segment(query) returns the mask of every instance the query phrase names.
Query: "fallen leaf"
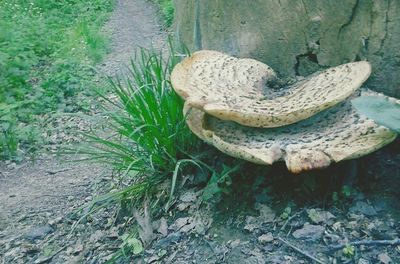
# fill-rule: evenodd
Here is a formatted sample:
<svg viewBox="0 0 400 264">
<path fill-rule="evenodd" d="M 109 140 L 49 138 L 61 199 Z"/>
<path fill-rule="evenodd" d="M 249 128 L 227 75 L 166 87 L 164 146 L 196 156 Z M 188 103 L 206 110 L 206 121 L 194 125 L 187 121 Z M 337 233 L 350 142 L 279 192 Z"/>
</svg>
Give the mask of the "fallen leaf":
<svg viewBox="0 0 400 264">
<path fill-rule="evenodd" d="M 380 262 L 380 263 L 387 264 L 392 263 L 392 259 L 390 257 L 387 253 L 380 253 L 378 256 L 378 258 Z"/>
</svg>

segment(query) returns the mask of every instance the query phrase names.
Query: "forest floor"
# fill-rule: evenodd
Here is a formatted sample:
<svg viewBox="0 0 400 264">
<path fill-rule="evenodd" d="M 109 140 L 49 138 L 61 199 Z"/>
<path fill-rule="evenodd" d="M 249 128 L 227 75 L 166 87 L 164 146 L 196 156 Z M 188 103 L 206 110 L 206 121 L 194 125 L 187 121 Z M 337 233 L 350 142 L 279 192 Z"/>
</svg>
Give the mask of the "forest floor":
<svg viewBox="0 0 400 264">
<path fill-rule="evenodd" d="M 56 227 L 60 224 L 65 224 L 66 229 L 71 226 L 72 219 L 67 219 L 69 215 L 85 203 L 92 199 L 94 193 L 101 192 L 101 187 L 110 182 L 111 172 L 107 167 L 92 163 L 73 162 L 80 157 L 59 156 L 55 154 L 42 154 L 33 161 L 26 161 L 20 164 L 11 163 L 0 165 L 0 263 L 38 263 L 60 249 L 58 256 L 48 260 L 54 263 L 81 263 L 80 257 L 71 257 L 67 253 L 66 245 L 78 243 L 76 239 L 69 241 L 66 237 L 68 231 Z M 139 47 L 160 49 L 165 43 L 167 33 L 163 30 L 157 15 L 157 7 L 145 0 L 118 0 L 113 15 L 104 27 L 104 32 L 112 37 L 112 50 L 98 67 L 99 86 L 103 80 L 102 75 L 113 76 L 121 72 L 130 61 Z M 46 125 L 47 130 L 52 131 L 48 136 L 48 146 L 49 153 L 57 149 L 60 144 L 71 143 L 78 143 L 83 138 L 78 134 L 100 126 L 102 117 L 98 109 L 94 108 L 88 116 L 77 114 L 61 114 L 50 120 Z"/>
<path fill-rule="evenodd" d="M 201 175 L 185 175 L 178 195 L 169 213 L 142 219 L 149 224 L 151 230 L 147 230 L 147 239 L 151 244 L 140 257 L 132 259 L 129 253 L 126 257 L 120 254 L 117 263 L 355 263 L 400 263 L 400 244 L 398 240 L 400 232 L 400 161 L 399 140 L 383 149 L 358 161 L 358 179 L 350 178 L 352 187 L 335 192 L 321 185 L 341 185 L 341 180 L 333 183 L 328 181 L 315 182 L 299 181 L 304 175 L 292 176 L 280 165 L 267 169 L 257 170 L 251 178 L 238 177 L 233 180 L 231 192 L 212 203 L 202 202 L 201 197 L 207 179 L 198 179 Z M 111 208 L 106 208 L 75 225 L 80 216 L 75 211 L 109 186 L 112 175 L 110 168 L 91 163 L 65 162 L 77 158 L 54 155 L 42 155 L 34 163 L 8 164 L 0 167 L 0 263 L 104 263 L 112 259 L 123 241 L 122 236 L 130 227 L 135 218 L 129 215 L 126 221 L 116 221 L 116 211 Z M 119 0 L 113 15 L 103 29 L 112 36 L 112 51 L 98 68 L 100 74 L 113 75 L 122 70 L 138 47 L 148 47 L 163 48 L 167 35 L 160 26 L 155 7 L 145 0 Z M 95 107 L 90 119 L 73 116 L 60 116 L 48 124 L 54 127 L 53 134 L 49 135 L 52 145 L 48 148 L 56 149 L 58 144 L 66 141 L 78 143 L 81 138 L 72 133 L 98 127 L 102 117 Z M 350 170 L 339 167 L 317 172 L 319 178 L 327 178 L 333 174 L 342 177 Z M 366 245 L 353 247 L 348 243 L 362 240 Z M 331 250 L 330 246 L 348 244 L 344 249 Z M 379 245 L 382 241 L 392 242 L 396 245 Z"/>
</svg>

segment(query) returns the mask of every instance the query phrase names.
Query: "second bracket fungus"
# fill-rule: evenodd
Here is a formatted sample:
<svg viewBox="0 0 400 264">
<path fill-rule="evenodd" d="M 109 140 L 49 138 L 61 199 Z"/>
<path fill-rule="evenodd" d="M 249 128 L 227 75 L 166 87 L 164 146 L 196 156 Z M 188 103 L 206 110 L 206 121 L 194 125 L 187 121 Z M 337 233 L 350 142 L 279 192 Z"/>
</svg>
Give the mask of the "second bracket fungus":
<svg viewBox="0 0 400 264">
<path fill-rule="evenodd" d="M 284 160 L 289 170 L 296 173 L 313 169 L 325 168 L 333 162 L 357 158 L 372 152 L 393 141 L 397 134 L 385 127 L 379 125 L 370 119 L 360 116 L 352 107 L 349 99 L 338 105 L 322 112 L 308 119 L 298 123 L 278 128 L 256 128 L 242 126 L 233 122 L 220 120 L 207 114 L 200 110 L 186 105 L 185 109 L 188 114 L 187 123 L 194 133 L 226 154 L 258 164 L 270 165 L 277 161 Z"/>
</svg>

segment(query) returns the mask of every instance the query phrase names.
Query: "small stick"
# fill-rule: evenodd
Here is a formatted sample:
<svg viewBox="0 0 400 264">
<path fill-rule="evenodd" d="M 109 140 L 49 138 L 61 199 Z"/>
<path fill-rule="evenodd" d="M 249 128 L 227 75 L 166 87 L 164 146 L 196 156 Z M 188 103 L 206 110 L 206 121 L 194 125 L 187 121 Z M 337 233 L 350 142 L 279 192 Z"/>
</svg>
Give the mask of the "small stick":
<svg viewBox="0 0 400 264">
<path fill-rule="evenodd" d="M 296 251 L 307 257 L 312 260 L 320 264 L 324 264 L 324 262 L 323 262 L 318 259 L 314 257 L 310 254 L 309 253 L 302 250 L 286 241 L 280 237 L 277 237 L 278 240 L 290 247 Z"/>
<path fill-rule="evenodd" d="M 287 219 L 283 226 L 281 227 L 280 231 L 283 231 L 286 227 L 287 225 L 290 221 L 298 216 L 303 213 L 306 209 L 303 209 L 299 211 Z"/>
<path fill-rule="evenodd" d="M 345 248 L 345 247 L 350 245 L 354 246 L 358 246 L 362 245 L 371 246 L 377 245 L 378 246 L 389 245 L 393 246 L 400 245 L 400 239 L 394 239 L 392 240 L 363 240 L 350 242 L 345 244 L 341 244 L 329 247 L 330 251 L 336 251 Z"/>
</svg>

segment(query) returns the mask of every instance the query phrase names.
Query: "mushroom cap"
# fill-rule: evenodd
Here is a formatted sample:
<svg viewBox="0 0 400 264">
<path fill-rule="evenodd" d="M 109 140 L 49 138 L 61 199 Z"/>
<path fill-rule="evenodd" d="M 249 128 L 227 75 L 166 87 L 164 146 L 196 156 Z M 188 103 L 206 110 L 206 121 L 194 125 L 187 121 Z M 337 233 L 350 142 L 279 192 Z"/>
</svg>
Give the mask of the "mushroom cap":
<svg viewBox="0 0 400 264">
<path fill-rule="evenodd" d="M 238 59 L 216 51 L 197 51 L 191 56 L 185 59 L 173 69 L 171 76 L 172 86 L 179 95 L 192 106 L 220 119 L 234 121 L 245 126 L 258 127 L 278 127 L 294 123 L 307 118 L 323 110 L 340 103 L 356 91 L 371 74 L 371 65 L 365 61 L 355 62 L 342 65 L 311 75 L 306 78 L 287 87 L 278 90 L 268 87 L 268 82 L 276 78 L 274 71 L 268 66 L 258 61 L 251 59 Z"/>
<path fill-rule="evenodd" d="M 312 117 L 294 124 L 277 128 L 256 128 L 243 126 L 234 122 L 221 120 L 211 116 L 196 108 L 190 107 L 190 102 L 186 102 L 185 110 L 188 114 L 187 123 L 192 130 L 204 140 L 229 155 L 259 164 L 270 165 L 277 161 L 284 160 L 289 170 L 296 173 L 313 169 L 324 168 L 328 166 L 333 162 L 357 158 L 372 152 L 393 141 L 396 137 L 396 133 L 384 127 L 377 124 L 372 120 L 359 115 L 351 105 L 350 99 L 343 102 Z"/>
</svg>

